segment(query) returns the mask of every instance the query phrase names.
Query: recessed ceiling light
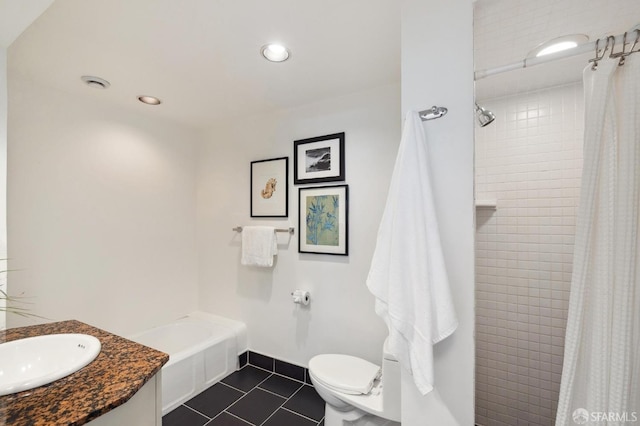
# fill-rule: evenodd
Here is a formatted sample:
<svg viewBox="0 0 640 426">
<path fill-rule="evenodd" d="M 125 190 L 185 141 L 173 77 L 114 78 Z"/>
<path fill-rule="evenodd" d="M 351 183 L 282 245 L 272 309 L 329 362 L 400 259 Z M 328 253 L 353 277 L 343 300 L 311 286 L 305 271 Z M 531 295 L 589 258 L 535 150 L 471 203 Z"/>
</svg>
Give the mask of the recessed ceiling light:
<svg viewBox="0 0 640 426">
<path fill-rule="evenodd" d="M 138 97 L 138 100 L 143 103 L 150 105 L 157 105 L 161 104 L 161 100 L 157 98 L 156 97 L 143 95 Z"/>
<path fill-rule="evenodd" d="M 268 60 L 274 62 L 282 62 L 288 59 L 290 55 L 289 50 L 285 46 L 278 44 L 267 44 L 261 48 L 261 54 Z"/>
<path fill-rule="evenodd" d="M 555 38 L 539 45 L 527 55 L 528 58 L 539 57 L 574 48 L 583 43 L 588 42 L 588 36 L 581 34 L 573 34 Z"/>
<path fill-rule="evenodd" d="M 91 87 L 101 89 L 106 89 L 110 87 L 110 83 L 107 81 L 99 77 L 93 76 L 88 76 L 86 75 L 81 77 L 81 80 Z"/>
</svg>

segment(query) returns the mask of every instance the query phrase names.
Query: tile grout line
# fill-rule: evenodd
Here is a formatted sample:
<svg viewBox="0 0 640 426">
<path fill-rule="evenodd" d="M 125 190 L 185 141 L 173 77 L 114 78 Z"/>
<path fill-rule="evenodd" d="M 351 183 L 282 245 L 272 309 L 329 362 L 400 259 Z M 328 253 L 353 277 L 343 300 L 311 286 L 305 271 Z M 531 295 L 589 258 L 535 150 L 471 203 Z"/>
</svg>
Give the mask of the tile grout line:
<svg viewBox="0 0 640 426">
<path fill-rule="evenodd" d="M 187 405 L 186 402 L 180 405 L 185 407 L 194 412 L 203 416 L 208 419 L 204 426 L 208 424 L 214 419 L 219 416 L 223 412 L 224 412 L 231 406 L 244 397 L 248 392 L 243 391 L 220 381 L 215 383 L 217 384 L 220 383 L 231 389 L 235 390 L 242 393 L 242 396 L 226 407 L 219 413 L 215 417 L 211 417 Z M 215 385 L 214 383 L 211 387 Z M 230 412 L 229 414 L 233 415 Z"/>
<path fill-rule="evenodd" d="M 238 417 L 231 413 L 226 411 L 227 407 L 228 408 L 235 403 L 236 402 L 234 402 L 221 411 L 215 416 L 207 423 L 204 425 L 202 426 L 205 426 L 214 420 L 219 417 L 224 413 L 237 418 L 250 425 L 254 426 L 256 426 L 252 424 L 243 419 Z M 240 397 L 238 400 L 241 399 Z"/>
<path fill-rule="evenodd" d="M 285 376 L 279 373 L 273 372 L 252 364 L 247 364 L 253 367 L 272 374 L 273 375 L 277 375 L 284 378 L 294 381 L 301 384 L 301 386 L 289 397 L 282 397 L 287 399 L 287 400 L 297 393 L 301 388 L 305 386 L 309 386 L 315 389 L 314 385 L 289 377 L 290 376 Z M 263 383 L 271 376 L 269 376 L 254 387 L 255 388 L 259 387 Z M 271 393 L 278 396 L 282 396 L 269 391 Z M 259 388 L 265 390 L 267 389 Z"/>
<path fill-rule="evenodd" d="M 267 389 L 260 387 L 260 384 L 255 386 L 255 388 L 259 388 L 259 389 L 267 392 L 285 399 L 288 401 L 293 395 L 299 391 L 302 386 L 300 386 L 289 396 L 284 396 L 276 393 L 268 389 Z"/>
<path fill-rule="evenodd" d="M 284 401 L 265 421 L 265 422 L 283 405 L 288 401 L 288 399 L 267 390 L 260 388 L 259 389 L 259 385 L 269 379 L 273 373 L 271 374 L 254 386 L 241 397 L 225 408 L 222 412 L 227 412 L 227 413 L 244 421 L 253 426 L 258 426 L 251 423 L 246 420 L 234 415 L 232 413 L 225 411 L 229 408 L 234 405 L 248 395 L 252 391 L 258 389 L 263 391 L 274 395 L 284 399 Z M 226 384 L 224 384 L 233 389 L 237 389 L 234 387 Z M 268 371 L 263 369 L 264 371 Z"/>
<path fill-rule="evenodd" d="M 216 417 L 218 417 L 222 412 L 226 412 L 231 415 L 235 417 L 237 417 L 238 416 L 233 415 L 233 413 L 228 412 L 227 409 L 228 409 L 244 398 L 253 390 L 257 388 L 257 385 L 255 386 L 250 390 L 246 392 L 236 388 L 221 381 L 220 381 L 216 383 L 220 383 L 226 386 L 231 389 L 238 391 L 242 393 L 242 396 L 230 404 L 226 406 L 223 410 L 214 417 L 210 418 L 206 415 L 204 416 L 210 419 L 207 423 L 208 423 Z M 256 426 L 251 423 L 243 419 L 238 417 L 240 419 L 246 422 L 250 425 L 254 426 Z M 194 411 L 200 414 L 197 410 L 191 409 Z M 265 378 L 263 381 L 266 380 Z"/>
<path fill-rule="evenodd" d="M 220 383 L 234 390 L 241 392 L 246 395 L 248 392 L 249 391 L 244 391 L 240 389 L 228 384 L 221 381 L 220 381 L 216 383 Z"/>
<path fill-rule="evenodd" d="M 280 395 L 278 395 L 265 389 L 259 388 L 264 391 L 281 397 L 284 398 L 284 402 L 277 408 L 262 422 L 260 426 L 264 425 L 264 424 L 279 411 L 281 409 L 292 412 L 284 407 L 284 406 L 292 397 L 298 393 L 298 392 L 302 387 L 301 385 L 297 390 L 288 397 L 283 397 Z M 296 415 L 299 413 L 295 413 Z M 255 387 L 258 388 L 258 386 Z"/>
<path fill-rule="evenodd" d="M 265 424 L 271 417 L 273 417 L 280 408 L 283 408 L 284 404 L 286 404 L 289 400 L 289 398 L 284 398 L 284 402 L 273 411 L 260 425 L 261 426 Z"/>
<path fill-rule="evenodd" d="M 306 416 L 291 409 L 290 409 L 283 406 L 281 408 L 292 413 L 309 420 L 318 424 L 324 420 L 324 416 L 318 421 L 316 421 L 316 420 Z M 300 391 L 303 387 L 302 385 L 298 390 L 296 390 L 288 399 L 287 397 L 287 402 Z"/>
<path fill-rule="evenodd" d="M 225 410 L 226 411 L 223 411 L 219 414 L 225 413 L 235 418 L 240 420 L 245 423 L 252 426 L 256 426 L 254 424 L 236 415 Z"/>
<path fill-rule="evenodd" d="M 254 386 L 251 390 L 245 393 L 239 398 L 232 403 L 227 406 L 223 411 L 225 411 L 237 403 L 241 400 L 245 398 L 251 391 L 255 389 L 255 387 Z M 236 389 L 231 386 L 229 386 L 230 388 L 234 389 Z M 230 412 L 229 414 L 231 414 Z"/>
<path fill-rule="evenodd" d="M 282 406 L 288 402 L 290 397 L 288 398 L 277 394 L 266 389 L 260 388 L 259 385 L 261 384 L 268 379 L 268 378 L 262 382 L 254 387 L 254 389 L 258 389 L 270 394 L 277 396 L 284 399 L 284 401 L 259 425 L 263 425 L 272 417 L 273 417 L 280 408 L 285 408 Z"/>
<path fill-rule="evenodd" d="M 278 375 L 278 376 L 286 378 L 306 385 L 312 386 L 312 385 L 303 380 L 301 381 L 297 379 L 282 374 L 274 371 L 270 371 L 261 367 L 251 364 L 249 364 L 249 363 L 245 365 L 245 367 L 249 365 L 253 367 L 269 373 Z M 306 371 L 305 373 L 305 378 L 306 376 Z"/>
<path fill-rule="evenodd" d="M 252 389 L 253 390 L 257 388 L 263 383 L 271 377 L 274 373 L 271 373 L 271 374 L 261 381 L 255 385 Z"/>
<path fill-rule="evenodd" d="M 282 407 L 282 409 L 299 416 L 301 417 L 317 424 L 321 422 L 324 418 L 324 415 L 320 420 L 316 420 L 307 416 L 304 415 L 285 407 Z"/>
<path fill-rule="evenodd" d="M 308 367 L 302 366 L 304 365 L 295 364 L 272 357 L 269 357 L 273 359 L 274 363 L 274 370 L 275 372 L 275 367 L 276 361 L 298 368 L 302 369 L 304 371 L 308 370 Z M 255 366 L 259 368 L 263 368 L 257 365 L 253 364 L 248 361 L 247 360 L 247 364 L 244 365 L 250 365 Z"/>
<path fill-rule="evenodd" d="M 183 406 L 184 406 L 190 410 L 198 414 L 203 416 L 208 419 L 207 422 L 207 423 L 212 420 L 212 418 L 201 412 L 185 404 L 180 404 Z"/>
<path fill-rule="evenodd" d="M 263 388 L 259 386 L 267 380 L 266 379 L 255 387 L 274 395 L 282 397 L 286 399 L 284 403 L 273 412 L 265 421 L 266 422 L 270 418 L 280 409 L 282 409 L 312 422 L 318 425 L 324 420 L 324 415 L 320 420 L 316 420 L 305 415 L 283 406 L 305 386 L 315 387 L 311 384 L 309 384 L 290 377 L 277 373 L 274 371 L 271 375 L 277 375 L 284 378 L 289 379 L 301 385 L 288 397 L 284 397 L 269 390 Z M 266 371 L 269 371 L 251 364 L 247 364 Z M 306 376 L 306 370 L 305 372 L 305 378 Z"/>
</svg>

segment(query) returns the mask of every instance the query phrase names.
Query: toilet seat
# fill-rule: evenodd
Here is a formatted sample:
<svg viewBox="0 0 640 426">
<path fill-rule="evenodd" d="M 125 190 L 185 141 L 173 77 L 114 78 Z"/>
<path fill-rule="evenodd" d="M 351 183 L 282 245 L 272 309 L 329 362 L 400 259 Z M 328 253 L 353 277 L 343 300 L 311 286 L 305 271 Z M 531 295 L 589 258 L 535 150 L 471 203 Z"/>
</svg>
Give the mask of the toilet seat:
<svg viewBox="0 0 640 426">
<path fill-rule="evenodd" d="M 309 363 L 309 369 L 314 378 L 330 389 L 347 394 L 354 395 L 365 395 L 370 392 L 374 384 L 374 380 L 380 377 L 380 366 L 359 358 L 347 355 L 339 354 L 324 354 L 313 357 Z"/>
</svg>

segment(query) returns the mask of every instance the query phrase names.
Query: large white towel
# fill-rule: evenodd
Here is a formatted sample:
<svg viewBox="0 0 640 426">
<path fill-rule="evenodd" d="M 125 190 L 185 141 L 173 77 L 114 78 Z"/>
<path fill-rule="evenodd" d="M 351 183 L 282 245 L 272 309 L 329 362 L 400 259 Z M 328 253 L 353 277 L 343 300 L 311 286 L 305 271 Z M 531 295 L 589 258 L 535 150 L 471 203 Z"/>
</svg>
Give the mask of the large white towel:
<svg viewBox="0 0 640 426">
<path fill-rule="evenodd" d="M 273 267 L 273 258 L 277 253 L 277 238 L 275 234 L 275 228 L 266 226 L 245 226 L 242 230 L 242 251 L 241 264 L 250 266 Z"/>
<path fill-rule="evenodd" d="M 411 371 L 418 390 L 424 395 L 433 389 L 434 376 L 433 367 L 433 345 L 451 334 L 458 324 L 451 296 L 440 240 L 430 180 L 428 153 L 422 122 L 417 112 L 412 111 L 407 114 L 386 205 L 378 232 L 376 247 L 366 285 L 376 298 L 375 309 L 377 314 L 384 319 L 389 329 L 389 349 L 406 369 Z"/>
</svg>

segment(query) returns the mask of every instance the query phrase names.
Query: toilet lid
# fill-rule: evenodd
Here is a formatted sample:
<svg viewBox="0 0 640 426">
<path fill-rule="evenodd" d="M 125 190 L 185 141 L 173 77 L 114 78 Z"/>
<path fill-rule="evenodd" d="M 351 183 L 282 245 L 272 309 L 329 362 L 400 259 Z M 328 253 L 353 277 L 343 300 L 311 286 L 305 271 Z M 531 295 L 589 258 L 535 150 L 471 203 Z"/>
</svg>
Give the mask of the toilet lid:
<svg viewBox="0 0 640 426">
<path fill-rule="evenodd" d="M 309 370 L 316 378 L 325 384 L 339 391 L 352 394 L 368 394 L 373 386 L 374 380 L 379 377 L 380 371 L 379 366 L 362 359 L 348 355 L 334 354 L 324 354 L 313 357 L 309 363 Z"/>
</svg>

